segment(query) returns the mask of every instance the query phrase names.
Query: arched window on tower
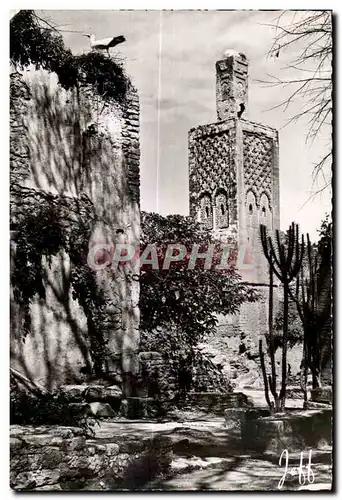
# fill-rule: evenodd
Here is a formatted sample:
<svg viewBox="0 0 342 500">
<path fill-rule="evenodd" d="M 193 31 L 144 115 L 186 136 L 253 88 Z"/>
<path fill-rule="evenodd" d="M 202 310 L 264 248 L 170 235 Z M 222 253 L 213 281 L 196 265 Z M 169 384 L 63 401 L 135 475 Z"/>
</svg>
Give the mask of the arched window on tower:
<svg viewBox="0 0 342 500">
<path fill-rule="evenodd" d="M 217 193 L 215 199 L 215 228 L 227 228 L 229 225 L 229 218 L 228 203 L 227 196 L 226 192 L 221 188 Z"/>
<path fill-rule="evenodd" d="M 252 246 L 254 245 L 256 240 L 259 229 L 259 219 L 257 207 L 257 202 L 256 197 L 253 191 L 249 190 L 246 194 L 245 206 L 246 222 L 247 235 L 250 239 L 250 242 Z"/>
<path fill-rule="evenodd" d="M 208 193 L 204 193 L 200 198 L 200 202 L 199 206 L 200 216 L 199 218 L 201 223 L 205 225 L 205 227 L 209 229 L 213 229 L 213 214 L 211 197 Z"/>
<path fill-rule="evenodd" d="M 248 190 L 246 194 L 246 199 L 245 203 L 246 210 L 246 214 L 248 217 L 255 216 L 257 212 L 256 198 L 254 193 L 252 190 Z"/>
<path fill-rule="evenodd" d="M 272 225 L 272 211 L 270 205 L 269 197 L 265 194 L 267 193 L 262 193 L 260 197 L 260 222 L 265 225 L 271 229 Z"/>
</svg>

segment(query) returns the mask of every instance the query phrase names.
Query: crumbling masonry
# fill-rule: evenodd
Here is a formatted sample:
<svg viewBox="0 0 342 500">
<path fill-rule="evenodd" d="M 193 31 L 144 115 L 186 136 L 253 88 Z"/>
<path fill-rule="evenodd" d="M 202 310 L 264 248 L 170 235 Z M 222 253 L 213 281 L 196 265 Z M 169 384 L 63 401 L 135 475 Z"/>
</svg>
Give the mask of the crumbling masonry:
<svg viewBox="0 0 342 500">
<path fill-rule="evenodd" d="M 26 213 L 36 214 L 44 204 L 55 208 L 67 232 L 75 221 L 91 221 L 90 249 L 96 243 L 112 245 L 118 242 L 138 243 L 140 234 L 139 179 L 139 100 L 135 89 L 129 90 L 123 103 L 105 101 L 90 88 L 82 87 L 66 91 L 59 85 L 56 74 L 28 69 L 20 72 L 13 71 L 10 77 L 10 168 L 12 256 L 16 252 L 15 236 Z M 91 366 L 87 321 L 82 307 L 74 298 L 70 289 L 70 257 L 61 252 L 44 265 L 45 300 L 35 296 L 30 304 L 31 332 L 23 339 L 22 311 L 11 293 L 11 365 L 28 377 L 52 389 L 64 383 L 77 383 L 82 366 Z M 106 370 L 110 372 L 121 371 L 135 373 L 138 368 L 139 322 L 139 283 L 136 277 L 137 270 L 126 266 L 125 272 L 116 272 L 107 267 L 95 273 L 97 281 L 106 298 L 103 314 L 106 319 L 108 349 L 114 355 L 106 360 Z"/>
</svg>

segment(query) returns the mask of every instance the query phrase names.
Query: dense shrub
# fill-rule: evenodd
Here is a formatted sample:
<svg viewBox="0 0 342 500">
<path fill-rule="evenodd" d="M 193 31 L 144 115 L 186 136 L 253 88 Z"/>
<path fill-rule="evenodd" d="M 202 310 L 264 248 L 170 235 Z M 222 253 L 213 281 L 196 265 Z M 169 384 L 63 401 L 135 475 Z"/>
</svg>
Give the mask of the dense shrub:
<svg viewBox="0 0 342 500">
<path fill-rule="evenodd" d="M 148 245 L 155 245 L 159 263 L 159 269 L 152 269 L 150 265 L 142 266 L 140 279 L 141 285 L 140 305 L 141 315 L 141 351 L 156 351 L 161 353 L 173 378 L 178 381 L 178 391 L 183 394 L 192 390 L 198 391 L 217 390 L 224 391 L 229 390 L 230 386 L 220 367 L 214 364 L 210 358 L 198 349 L 198 345 L 209 334 L 215 334 L 217 323 L 217 314 L 235 314 L 244 301 L 255 301 L 258 297 L 255 291 L 242 282 L 236 270 L 236 245 L 235 240 L 230 241 L 231 252 L 229 256 L 227 269 L 219 271 L 215 267 L 220 261 L 223 248 L 219 241 L 215 241 L 211 233 L 200 224 L 190 218 L 179 215 L 172 215 L 165 217 L 159 214 L 142 212 L 141 237 L 142 250 Z M 204 267 L 204 261 L 200 259 L 194 269 L 188 269 L 189 258 L 194 244 L 200 245 L 200 251 L 205 251 L 211 243 L 215 245 L 215 250 L 210 268 Z M 184 259 L 171 265 L 169 269 L 163 269 L 162 262 L 168 244 L 183 244 L 188 249 Z"/>
<path fill-rule="evenodd" d="M 92 86 L 95 92 L 104 99 L 113 99 L 122 104 L 131 85 L 129 79 L 121 65 L 111 57 L 95 51 L 80 55 L 73 55 L 71 51 L 65 47 L 61 34 L 47 25 L 43 25 L 33 10 L 22 10 L 13 17 L 10 24 L 10 59 L 13 65 L 23 68 L 33 64 L 36 68 L 54 72 L 58 75 L 59 83 L 66 89 L 76 87 L 80 84 Z"/>
<path fill-rule="evenodd" d="M 75 412 L 69 404 L 70 402 L 65 394 L 58 391 L 43 393 L 37 390 L 27 392 L 19 389 L 14 379 L 11 376 L 10 393 L 10 424 L 19 425 L 54 425 L 79 426 L 83 428 L 86 433 L 92 433 L 91 421 L 86 418 L 81 412 Z"/>
</svg>

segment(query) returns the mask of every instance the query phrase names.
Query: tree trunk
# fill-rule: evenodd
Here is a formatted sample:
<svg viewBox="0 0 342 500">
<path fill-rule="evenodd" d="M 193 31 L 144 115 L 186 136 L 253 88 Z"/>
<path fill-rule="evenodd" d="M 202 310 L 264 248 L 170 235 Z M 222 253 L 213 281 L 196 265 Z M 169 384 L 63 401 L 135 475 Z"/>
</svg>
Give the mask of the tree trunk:
<svg viewBox="0 0 342 500">
<path fill-rule="evenodd" d="M 271 366 L 271 376 L 270 389 L 276 403 L 277 397 L 276 378 L 275 355 L 274 343 L 273 328 L 273 270 L 271 264 L 269 267 L 270 276 L 269 291 L 269 322 L 268 326 L 269 330 L 269 347 Z M 270 263 L 272 264 L 272 259 Z"/>
<path fill-rule="evenodd" d="M 288 282 L 284 279 L 284 305 L 283 328 L 283 335 L 282 358 L 282 382 L 280 396 L 280 405 L 281 411 L 285 410 L 286 393 L 287 373 L 287 355 L 288 333 L 288 299 L 289 295 L 288 286 L 289 288 Z"/>
<path fill-rule="evenodd" d="M 259 342 L 259 354 L 261 366 L 263 377 L 264 384 L 265 398 L 267 403 L 272 413 L 274 409 L 274 406 L 270 400 L 269 396 L 268 383 L 268 382 L 265 363 L 263 350 L 262 349 L 262 339 L 260 339 Z"/>
</svg>

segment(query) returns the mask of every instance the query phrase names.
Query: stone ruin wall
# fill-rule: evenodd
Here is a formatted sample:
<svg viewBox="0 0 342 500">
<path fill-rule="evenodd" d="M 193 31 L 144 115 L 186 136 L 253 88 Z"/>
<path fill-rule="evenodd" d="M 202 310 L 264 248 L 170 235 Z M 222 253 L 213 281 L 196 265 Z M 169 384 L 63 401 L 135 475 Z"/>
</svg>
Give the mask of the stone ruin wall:
<svg viewBox="0 0 342 500">
<path fill-rule="evenodd" d="M 29 69 L 22 72 L 13 72 L 10 77 L 10 151 L 11 235 L 15 232 L 26 213 L 34 213 L 43 203 L 57 207 L 67 230 L 70 220 L 92 220 L 92 233 L 89 246 L 95 243 L 139 242 L 140 224 L 139 195 L 139 100 L 135 90 L 131 89 L 124 105 L 120 106 L 114 101 L 107 105 L 88 88 L 66 91 L 57 84 L 57 74 Z M 50 388 L 66 383 L 77 382 L 81 366 L 90 366 L 89 344 L 86 319 L 82 308 L 72 297 L 68 281 L 70 261 L 67 255 L 61 253 L 52 258 L 51 266 L 44 265 L 47 276 L 45 301 L 35 298 L 30 306 L 31 332 L 23 341 L 21 327 L 21 312 L 11 295 L 11 365 L 25 375 Z M 136 269 L 126 267 L 126 272 L 113 274 L 108 268 L 97 272 L 97 280 L 107 297 L 106 314 L 112 326 L 108 347 L 113 352 L 122 356 L 122 368 L 126 371 L 136 371 L 138 363 L 137 353 L 139 340 L 139 283 L 131 277 L 137 273 Z M 117 370 L 117 356 L 113 356 L 107 367 L 108 371 Z M 12 240 L 11 251 L 15 253 L 15 245 Z"/>
<path fill-rule="evenodd" d="M 99 440 L 85 436 L 82 429 L 76 427 L 56 426 L 46 426 L 30 427 L 17 425 L 11 426 L 10 443 L 11 460 L 10 467 L 10 487 L 16 491 L 52 492 L 79 491 L 107 491 L 131 489 L 134 484 L 141 482 L 141 471 L 149 468 L 150 473 L 157 475 L 167 471 L 172 461 L 172 439 L 168 436 L 159 436 L 152 433 L 142 437 L 138 435 L 120 435 L 109 428 L 107 439 Z"/>
</svg>

